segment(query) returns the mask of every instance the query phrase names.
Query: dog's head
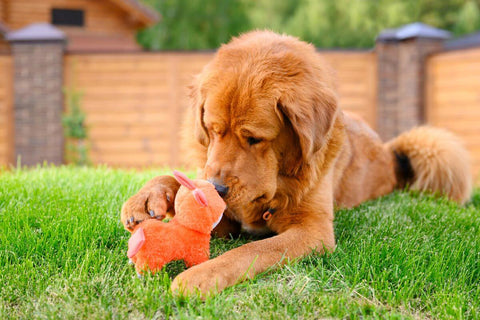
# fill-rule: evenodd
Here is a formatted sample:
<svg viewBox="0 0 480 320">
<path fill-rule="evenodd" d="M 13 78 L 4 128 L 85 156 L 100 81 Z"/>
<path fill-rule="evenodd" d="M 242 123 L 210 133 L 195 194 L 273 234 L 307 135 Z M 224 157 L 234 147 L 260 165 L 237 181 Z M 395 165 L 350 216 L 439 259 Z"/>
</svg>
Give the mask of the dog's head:
<svg viewBox="0 0 480 320">
<path fill-rule="evenodd" d="M 261 215 L 278 192 L 279 178 L 308 179 L 301 174 L 303 166 L 311 165 L 311 159 L 322 149 L 334 121 L 337 111 L 337 100 L 330 73 L 313 47 L 292 37 L 278 35 L 271 32 L 252 32 L 235 39 L 220 48 L 213 61 L 207 65 L 197 78 L 191 93 L 195 110 L 195 138 L 208 149 L 207 160 L 204 170 L 205 177 L 213 182 L 224 197 L 236 220 L 242 222 L 246 227 L 254 228 L 261 223 Z"/>
</svg>

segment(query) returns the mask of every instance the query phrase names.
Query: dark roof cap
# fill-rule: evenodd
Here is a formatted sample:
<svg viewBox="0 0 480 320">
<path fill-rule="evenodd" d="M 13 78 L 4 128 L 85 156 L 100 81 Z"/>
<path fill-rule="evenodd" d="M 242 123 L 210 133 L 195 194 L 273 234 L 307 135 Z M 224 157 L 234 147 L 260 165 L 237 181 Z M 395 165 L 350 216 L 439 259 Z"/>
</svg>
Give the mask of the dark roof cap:
<svg viewBox="0 0 480 320">
<path fill-rule="evenodd" d="M 6 38 L 9 42 L 26 41 L 63 41 L 67 39 L 63 31 L 60 30 L 50 24 L 46 23 L 35 23 L 30 25 L 19 30 L 7 33 Z"/>
<path fill-rule="evenodd" d="M 467 48 L 480 47 L 480 32 L 476 32 L 459 38 L 450 40 L 448 41 L 444 44 L 444 48 L 447 50 L 451 50 Z"/>
<path fill-rule="evenodd" d="M 394 29 L 386 29 L 380 33 L 376 40 L 379 41 L 388 41 L 395 40 L 399 41 L 414 38 L 444 39 L 447 39 L 451 37 L 450 32 L 430 26 L 419 22 L 414 23 L 410 24 Z"/>
</svg>

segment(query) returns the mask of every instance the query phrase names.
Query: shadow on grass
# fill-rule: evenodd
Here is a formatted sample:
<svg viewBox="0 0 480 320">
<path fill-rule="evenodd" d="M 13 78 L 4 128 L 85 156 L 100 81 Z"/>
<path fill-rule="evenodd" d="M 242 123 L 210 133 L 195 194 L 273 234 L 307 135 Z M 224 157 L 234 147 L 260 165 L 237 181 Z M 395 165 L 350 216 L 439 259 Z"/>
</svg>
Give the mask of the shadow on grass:
<svg viewBox="0 0 480 320">
<path fill-rule="evenodd" d="M 480 209 L 480 191 L 478 192 L 476 192 L 472 197 L 471 202 L 470 200 L 470 205 L 473 205 L 476 209 Z"/>
</svg>

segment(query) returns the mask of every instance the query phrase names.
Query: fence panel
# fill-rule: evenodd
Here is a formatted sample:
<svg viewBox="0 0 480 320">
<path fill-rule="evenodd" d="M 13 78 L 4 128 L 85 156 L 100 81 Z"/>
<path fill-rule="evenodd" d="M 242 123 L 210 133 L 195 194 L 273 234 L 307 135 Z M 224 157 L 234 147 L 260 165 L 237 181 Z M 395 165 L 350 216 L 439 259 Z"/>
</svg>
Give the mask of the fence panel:
<svg viewBox="0 0 480 320">
<path fill-rule="evenodd" d="M 12 100 L 12 60 L 11 56 L 5 55 L 0 56 L 0 71 L 1 69 L 0 78 L 0 166 L 10 164 L 13 160 L 13 123 Z"/>
<path fill-rule="evenodd" d="M 471 155 L 474 175 L 476 182 L 480 182 L 480 76 L 480 48 L 447 52 L 437 54 L 429 58 L 427 62 L 427 74 L 426 97 L 427 106 L 426 113 L 428 122 L 436 126 L 447 128 L 462 138 Z"/>
<path fill-rule="evenodd" d="M 187 86 L 191 82 L 193 75 L 199 73 L 204 65 L 213 57 L 213 53 L 173 53 L 98 54 L 68 54 L 65 58 L 65 87 L 82 91 L 81 107 L 86 112 L 90 143 L 90 158 L 95 163 L 103 163 L 117 167 L 143 167 L 159 165 L 177 166 L 182 155 L 179 144 L 179 130 L 184 110 L 187 106 Z M 340 104 L 344 109 L 359 113 L 373 126 L 375 121 L 376 81 L 376 69 L 375 54 L 368 52 L 321 52 L 337 71 L 337 77 L 339 81 Z"/>
<path fill-rule="evenodd" d="M 325 58 L 333 67 L 336 72 L 340 102 L 340 107 L 344 110 L 350 111 L 359 115 L 368 122 L 372 128 L 376 129 L 376 113 L 377 91 L 377 66 L 376 55 L 374 52 L 352 51 L 322 51 L 321 53 Z"/>
<path fill-rule="evenodd" d="M 183 111 L 186 105 L 186 88 L 191 79 L 211 57 L 211 53 L 138 53 L 134 54 L 68 54 L 65 59 L 65 88 L 78 90 L 82 93 L 81 107 L 85 111 L 90 143 L 90 158 L 95 163 L 103 163 L 118 167 L 143 167 L 157 165 L 177 165 L 179 155 L 179 130 Z"/>
</svg>

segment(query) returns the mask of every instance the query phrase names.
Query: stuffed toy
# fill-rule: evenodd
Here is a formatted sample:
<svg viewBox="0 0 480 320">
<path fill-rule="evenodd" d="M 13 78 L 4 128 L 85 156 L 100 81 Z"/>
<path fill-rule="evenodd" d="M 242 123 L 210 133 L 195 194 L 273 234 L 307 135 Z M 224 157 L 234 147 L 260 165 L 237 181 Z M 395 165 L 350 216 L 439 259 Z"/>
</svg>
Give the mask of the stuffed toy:
<svg viewBox="0 0 480 320">
<path fill-rule="evenodd" d="M 152 219 L 146 220 L 136 226 L 128 243 L 128 250 L 127 255 L 134 264 L 139 276 L 147 269 L 154 273 L 162 269 L 165 264 L 171 261 L 183 259 L 187 267 L 199 264 L 209 259 L 210 253 L 210 235 L 212 230 L 221 220 L 226 204 L 210 182 L 198 179 L 192 181 L 182 173 L 174 170 L 174 176 L 181 185 L 177 193 L 175 201 L 175 217 L 168 222 Z"/>
</svg>

